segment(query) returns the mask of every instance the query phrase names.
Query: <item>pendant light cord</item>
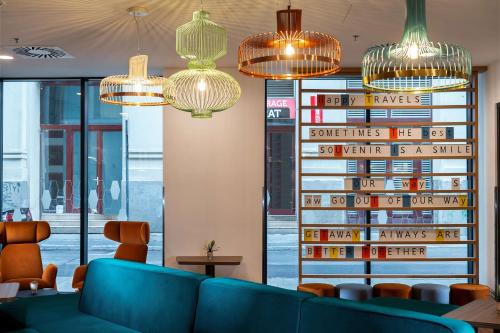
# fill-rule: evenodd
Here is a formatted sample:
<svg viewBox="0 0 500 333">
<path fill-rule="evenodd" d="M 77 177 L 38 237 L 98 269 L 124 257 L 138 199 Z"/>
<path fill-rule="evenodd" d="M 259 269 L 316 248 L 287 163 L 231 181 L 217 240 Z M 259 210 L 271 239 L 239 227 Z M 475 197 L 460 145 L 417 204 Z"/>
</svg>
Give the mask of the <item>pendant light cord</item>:
<svg viewBox="0 0 500 333">
<path fill-rule="evenodd" d="M 288 14 L 287 12 L 288 25 L 287 27 L 289 32 L 291 33 L 291 0 L 289 0 L 288 3 Z"/>
<path fill-rule="evenodd" d="M 204 54 L 204 40 L 202 39 L 200 43 L 200 53 L 203 54 Z M 201 24 L 201 35 L 204 36 L 204 24 Z M 200 0 L 201 11 L 203 12 L 204 11 L 203 4 L 203 0 Z"/>
<path fill-rule="evenodd" d="M 137 47 L 137 52 L 139 56 L 140 54 L 140 38 L 139 25 L 136 13 L 134 13 L 133 17 L 136 29 L 136 33 Z"/>
</svg>

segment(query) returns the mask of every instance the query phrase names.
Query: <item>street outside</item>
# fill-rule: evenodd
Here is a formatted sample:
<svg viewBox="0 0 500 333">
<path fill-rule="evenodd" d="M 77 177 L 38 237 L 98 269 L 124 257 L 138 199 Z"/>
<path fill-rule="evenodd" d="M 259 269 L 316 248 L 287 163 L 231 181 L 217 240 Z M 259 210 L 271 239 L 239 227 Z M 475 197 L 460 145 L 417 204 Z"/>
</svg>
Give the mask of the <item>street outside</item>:
<svg viewBox="0 0 500 333">
<path fill-rule="evenodd" d="M 58 291 L 72 291 L 71 282 L 75 268 L 80 265 L 80 235 L 75 233 L 60 233 L 58 234 L 52 234 L 50 238 L 40 243 L 43 263 L 45 265 L 52 263 L 58 265 L 57 284 Z M 107 239 L 101 234 L 88 234 L 88 257 L 89 261 L 98 258 L 111 258 L 114 256 L 118 243 L 112 241 Z M 147 261 L 149 264 L 162 265 L 163 244 L 161 233 L 151 233 Z"/>
</svg>

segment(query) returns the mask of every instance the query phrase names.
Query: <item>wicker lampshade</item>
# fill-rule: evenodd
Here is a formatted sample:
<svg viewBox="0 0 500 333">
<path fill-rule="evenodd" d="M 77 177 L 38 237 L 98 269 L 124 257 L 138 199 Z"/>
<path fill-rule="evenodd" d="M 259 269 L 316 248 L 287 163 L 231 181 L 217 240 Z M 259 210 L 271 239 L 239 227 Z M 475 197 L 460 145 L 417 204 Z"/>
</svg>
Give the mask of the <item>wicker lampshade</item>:
<svg viewBox="0 0 500 333">
<path fill-rule="evenodd" d="M 139 55 L 129 58 L 129 75 L 120 75 L 110 76 L 103 79 L 100 84 L 100 97 L 101 101 L 111 104 L 117 104 L 127 106 L 149 106 L 168 105 L 174 99 L 174 95 L 164 95 L 162 90 L 166 87 L 171 87 L 172 81 L 166 78 L 157 76 L 147 76 L 147 65 L 148 55 Z"/>
<path fill-rule="evenodd" d="M 241 42 L 238 52 L 239 71 L 250 76 L 271 79 L 296 79 L 328 75 L 338 72 L 340 68 L 341 49 L 339 41 L 329 34 L 310 31 L 301 31 L 301 9 L 292 9 L 288 5 L 288 9 L 277 11 L 277 32 L 271 32 L 258 34 L 248 37 Z"/>
<path fill-rule="evenodd" d="M 427 34 L 425 7 L 425 0 L 407 0 L 407 15 L 405 28 L 402 40 L 398 43 L 373 47 L 365 53 L 362 64 L 363 85 L 367 88 L 375 91 L 396 92 L 412 92 L 419 93 L 464 88 L 469 84 L 472 68 L 471 53 L 466 49 L 457 45 L 429 41 Z"/>
<path fill-rule="evenodd" d="M 233 106 L 239 99 L 241 92 L 238 82 L 230 75 L 216 69 L 215 60 L 227 54 L 227 35 L 225 29 L 221 27 L 209 19 L 209 13 L 202 10 L 194 13 L 192 21 L 180 26 L 176 31 L 176 51 L 183 58 L 189 60 L 188 69 L 175 73 L 170 78 L 172 85 L 165 85 L 164 94 L 169 100 L 171 95 L 176 97 L 171 104 L 178 110 L 190 112 L 193 118 L 212 118 L 212 113 L 225 110 Z"/>
<path fill-rule="evenodd" d="M 173 83 L 166 78 L 158 76 L 148 76 L 148 55 L 140 55 L 140 39 L 138 17 L 143 17 L 148 15 L 148 11 L 145 7 L 137 6 L 127 8 L 127 12 L 133 17 L 136 29 L 137 45 L 137 51 L 138 55 L 134 56 L 129 59 L 129 71 L 128 75 L 116 75 L 107 77 L 102 80 L 100 84 L 100 100 L 105 103 L 116 104 L 126 106 L 155 106 L 168 105 L 173 100 L 173 96 L 163 94 L 163 88 L 169 86 Z"/>
<path fill-rule="evenodd" d="M 230 75 L 214 68 L 193 68 L 174 73 L 170 78 L 174 84 L 165 87 L 164 94 L 167 96 L 175 95 L 176 97 L 172 104 L 176 109 L 184 111 L 191 112 L 192 118 L 212 118 L 212 112 L 217 112 L 225 110 L 233 106 L 239 99 L 241 92 L 238 82 Z"/>
</svg>

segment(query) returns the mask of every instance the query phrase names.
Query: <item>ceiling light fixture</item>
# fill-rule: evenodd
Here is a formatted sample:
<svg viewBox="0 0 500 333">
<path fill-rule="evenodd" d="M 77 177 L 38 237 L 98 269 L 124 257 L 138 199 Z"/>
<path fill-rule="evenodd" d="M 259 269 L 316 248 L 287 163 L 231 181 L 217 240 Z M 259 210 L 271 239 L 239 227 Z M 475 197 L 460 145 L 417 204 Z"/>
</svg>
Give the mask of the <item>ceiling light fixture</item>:
<svg viewBox="0 0 500 333">
<path fill-rule="evenodd" d="M 425 0 L 406 0 L 407 14 L 404 32 L 401 41 L 397 43 L 372 47 L 365 53 L 362 64 L 363 85 L 367 88 L 374 91 L 419 93 L 464 88 L 469 84 L 472 70 L 471 53 L 466 49 L 457 45 L 429 41 L 427 33 Z"/>
<path fill-rule="evenodd" d="M 237 81 L 230 75 L 216 69 L 215 61 L 227 53 L 227 34 L 224 28 L 211 21 L 208 12 L 203 10 L 203 3 L 201 2 L 201 10 L 193 13 L 193 20 L 176 29 L 176 52 L 184 59 L 188 60 L 188 69 L 177 72 L 170 77 L 173 84 L 165 87 L 164 92 L 166 96 L 175 96 L 172 106 L 182 111 L 191 112 L 191 116 L 195 118 L 211 118 L 213 112 L 219 112 L 230 108 L 237 102 L 241 94 L 241 90 Z"/>
<path fill-rule="evenodd" d="M 173 100 L 173 96 L 165 96 L 163 93 L 163 88 L 172 85 L 172 82 L 166 78 L 159 76 L 148 76 L 148 55 L 140 55 L 140 39 L 138 17 L 148 16 L 148 12 L 146 8 L 142 7 L 130 7 L 127 11 L 133 17 L 136 29 L 137 43 L 137 51 L 138 55 L 134 56 L 129 59 L 129 71 L 128 75 L 116 75 L 107 77 L 102 80 L 100 84 L 100 98 L 102 102 L 127 106 L 153 106 L 168 105 Z"/>
<path fill-rule="evenodd" d="M 302 9 L 292 9 L 289 1 L 288 9 L 277 11 L 277 32 L 260 33 L 246 38 L 241 42 L 238 52 L 239 69 L 241 73 L 254 77 L 273 79 L 296 79 L 323 76 L 333 74 L 340 70 L 341 46 L 337 39 L 331 35 L 312 31 L 303 31 L 301 25 Z"/>
</svg>

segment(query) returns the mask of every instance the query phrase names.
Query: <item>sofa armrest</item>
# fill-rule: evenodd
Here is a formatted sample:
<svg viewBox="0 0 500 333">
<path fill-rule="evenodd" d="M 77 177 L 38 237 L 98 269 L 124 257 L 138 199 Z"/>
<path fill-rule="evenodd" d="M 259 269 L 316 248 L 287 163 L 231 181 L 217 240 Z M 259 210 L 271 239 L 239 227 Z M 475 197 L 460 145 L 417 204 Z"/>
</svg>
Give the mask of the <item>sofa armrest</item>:
<svg viewBox="0 0 500 333">
<path fill-rule="evenodd" d="M 43 280 L 48 284 L 50 288 L 52 288 L 56 289 L 56 281 L 57 273 L 58 269 L 56 265 L 52 264 L 48 264 L 45 268 L 42 275 L 42 280 Z"/>
<path fill-rule="evenodd" d="M 87 269 L 87 265 L 81 265 L 75 269 L 72 282 L 72 288 L 81 290 L 83 288 L 83 284 L 84 282 Z"/>
</svg>

